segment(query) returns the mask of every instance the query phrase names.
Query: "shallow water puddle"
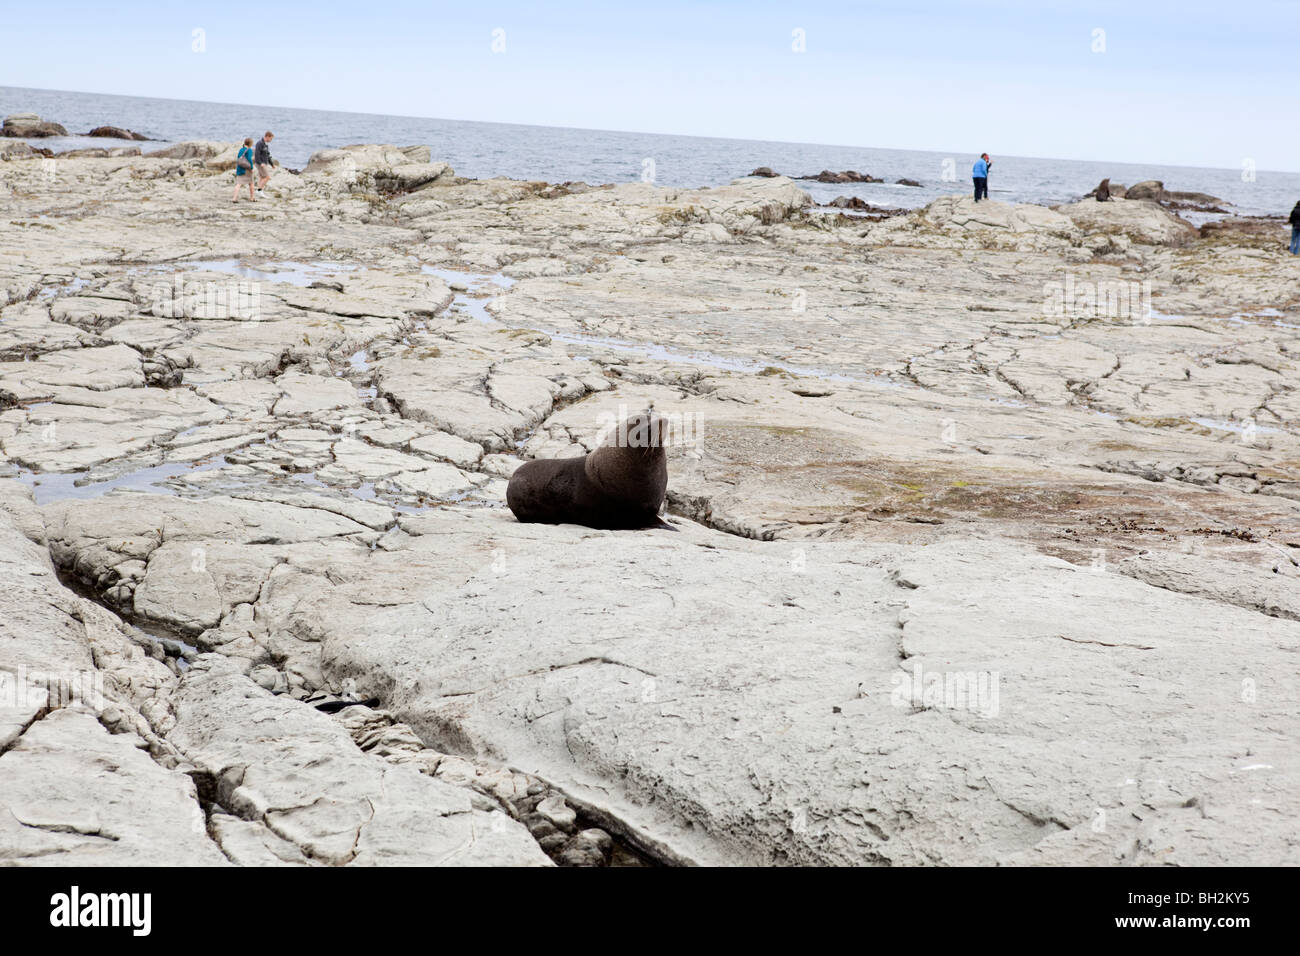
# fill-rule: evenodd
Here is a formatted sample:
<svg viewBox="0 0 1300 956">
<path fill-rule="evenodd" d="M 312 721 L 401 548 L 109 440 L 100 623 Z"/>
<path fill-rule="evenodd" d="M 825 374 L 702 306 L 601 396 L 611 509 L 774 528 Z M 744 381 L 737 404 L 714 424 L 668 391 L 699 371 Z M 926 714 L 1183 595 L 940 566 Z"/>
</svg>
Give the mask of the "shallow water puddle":
<svg viewBox="0 0 1300 956">
<path fill-rule="evenodd" d="M 290 260 L 273 261 L 257 266 L 246 265 L 239 259 L 220 260 L 192 260 L 170 263 L 143 270 L 152 272 L 176 270 L 223 273 L 246 279 L 306 287 L 324 278 L 341 273 L 351 272 L 361 268 L 360 264 L 323 261 L 302 262 Z"/>
<path fill-rule="evenodd" d="M 100 481 L 89 481 L 88 471 L 69 473 L 37 473 L 22 470 L 15 478 L 30 488 L 38 506 L 55 501 L 71 499 L 94 499 L 116 489 L 125 489 L 137 491 L 175 493 L 161 483 L 191 473 L 220 467 L 219 463 L 167 463 L 130 472 Z"/>
<path fill-rule="evenodd" d="M 41 288 L 37 296 L 38 299 L 49 299 L 56 298 L 62 295 L 73 294 L 90 285 L 93 280 L 78 278 L 60 281 L 51 286 Z"/>
<path fill-rule="evenodd" d="M 1189 420 L 1203 427 L 1245 435 L 1247 432 L 1281 434 L 1283 429 L 1250 423 L 1204 417 L 1196 417 Z"/>
</svg>

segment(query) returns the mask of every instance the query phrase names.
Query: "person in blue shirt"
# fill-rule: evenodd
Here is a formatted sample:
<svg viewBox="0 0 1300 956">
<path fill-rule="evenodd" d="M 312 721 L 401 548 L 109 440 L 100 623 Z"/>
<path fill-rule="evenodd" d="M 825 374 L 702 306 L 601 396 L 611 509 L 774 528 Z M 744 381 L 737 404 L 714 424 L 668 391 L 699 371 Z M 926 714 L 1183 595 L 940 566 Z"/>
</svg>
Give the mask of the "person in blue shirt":
<svg viewBox="0 0 1300 956">
<path fill-rule="evenodd" d="M 1289 221 L 1292 230 L 1289 250 L 1292 255 L 1300 255 L 1300 202 L 1299 200 L 1291 212 L 1289 217 Z"/>
<path fill-rule="evenodd" d="M 987 153 L 983 153 L 973 166 L 974 199 L 977 203 L 981 198 L 988 199 L 987 179 L 991 161 Z"/>
<path fill-rule="evenodd" d="M 242 186 L 247 184 L 250 201 L 255 201 L 253 168 L 254 164 L 253 142 L 252 138 L 246 138 L 242 147 L 237 154 L 235 169 L 235 187 L 232 202 L 239 202 L 239 192 Z"/>
</svg>

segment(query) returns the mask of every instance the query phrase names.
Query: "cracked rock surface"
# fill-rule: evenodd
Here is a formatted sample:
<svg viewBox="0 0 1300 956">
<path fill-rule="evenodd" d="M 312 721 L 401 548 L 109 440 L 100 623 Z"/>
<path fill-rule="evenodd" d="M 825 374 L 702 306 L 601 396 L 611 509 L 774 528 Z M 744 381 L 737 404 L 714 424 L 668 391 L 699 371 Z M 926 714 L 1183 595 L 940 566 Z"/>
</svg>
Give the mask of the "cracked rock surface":
<svg viewBox="0 0 1300 956">
<path fill-rule="evenodd" d="M 279 172 L 258 204 L 229 203 L 228 145 L 198 142 L 150 156 L 6 160 L 0 234 L 0 617 L 0 862 L 183 865 L 997 864 L 1300 864 L 1300 690 L 1293 667 L 1300 629 L 1300 265 L 1258 229 L 1198 231 L 1153 201 L 1122 200 L 1041 208 L 947 197 L 913 213 L 874 221 L 821 213 L 789 178 L 746 179 L 712 190 L 464 180 L 421 147 L 364 146 L 320 152 L 301 175 Z M 507 478 L 523 459 L 585 454 L 608 438 L 609 426 L 650 403 L 671 422 L 668 530 L 629 533 L 518 524 L 503 505 Z"/>
</svg>

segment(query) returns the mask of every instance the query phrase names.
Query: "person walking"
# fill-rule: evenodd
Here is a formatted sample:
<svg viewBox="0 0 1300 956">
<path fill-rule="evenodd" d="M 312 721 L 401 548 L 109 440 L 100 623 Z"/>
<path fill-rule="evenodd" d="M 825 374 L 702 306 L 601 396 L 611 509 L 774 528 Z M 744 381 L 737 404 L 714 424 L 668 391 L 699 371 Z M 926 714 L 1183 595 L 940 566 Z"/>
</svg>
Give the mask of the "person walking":
<svg viewBox="0 0 1300 956">
<path fill-rule="evenodd" d="M 1291 227 L 1291 238 L 1289 250 L 1292 255 L 1300 255 L 1300 201 L 1298 201 L 1290 214 L 1289 220 Z"/>
<path fill-rule="evenodd" d="M 273 160 L 270 153 L 269 147 L 274 137 L 271 131 L 267 131 L 257 143 L 254 152 L 254 161 L 258 175 L 257 192 L 261 193 L 269 180 L 273 172 Z"/>
<path fill-rule="evenodd" d="M 247 183 L 250 201 L 255 201 L 254 188 L 254 162 L 253 141 L 251 137 L 244 140 L 242 148 L 238 151 L 235 166 L 235 187 L 232 202 L 239 202 L 239 190 Z"/>
<path fill-rule="evenodd" d="M 974 164 L 972 173 L 974 185 L 974 199 L 977 203 L 981 198 L 988 199 L 987 181 L 991 161 L 987 153 L 983 153 L 979 159 Z"/>
</svg>

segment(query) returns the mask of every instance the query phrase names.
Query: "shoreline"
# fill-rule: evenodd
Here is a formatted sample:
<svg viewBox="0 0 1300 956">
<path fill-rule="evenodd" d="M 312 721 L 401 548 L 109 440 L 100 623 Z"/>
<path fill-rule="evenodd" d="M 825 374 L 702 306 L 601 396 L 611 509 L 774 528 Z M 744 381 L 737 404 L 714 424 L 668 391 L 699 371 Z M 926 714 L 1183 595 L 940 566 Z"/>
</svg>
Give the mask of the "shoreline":
<svg viewBox="0 0 1300 956">
<path fill-rule="evenodd" d="M 369 123 L 379 129 L 399 120 L 408 126 L 405 141 L 430 143 L 436 152 L 453 143 L 458 154 L 447 159 L 481 179 L 499 176 L 553 181 L 582 180 L 603 185 L 642 179 L 644 156 L 658 161 L 650 175 L 666 185 L 697 189 L 722 185 L 758 164 L 771 164 L 792 175 L 855 165 L 892 182 L 900 177 L 922 182 L 925 196 L 896 196 L 870 186 L 850 186 L 849 193 L 879 204 L 901 201 L 905 208 L 919 208 L 943 193 L 950 172 L 960 184 L 970 158 L 957 151 L 947 154 L 931 150 L 899 150 L 593 130 L 354 114 L 363 118 L 362 129 L 330 126 L 329 111 L 305 111 L 320 114 L 314 120 L 291 110 L 259 110 L 226 104 L 210 104 L 208 129 L 251 123 L 289 124 L 290 138 L 277 144 L 288 152 L 289 166 L 304 166 L 311 153 L 341 142 L 355 142 Z M 991 187 L 1022 202 L 1050 205 L 1079 198 L 1105 177 L 1131 182 L 1155 179 L 1226 197 L 1245 214 L 1276 214 L 1292 191 L 1300 196 L 1300 174 L 1251 170 L 1248 188 L 1243 170 L 1169 165 L 1003 156 Z M 205 133 L 188 117 L 174 117 L 160 126 L 147 120 L 147 112 L 174 108 L 175 101 L 138 98 L 134 110 L 109 114 L 103 106 L 86 122 L 137 120 L 146 136 L 162 136 L 160 129 L 181 124 L 166 134 L 179 136 L 143 144 L 146 150 L 197 138 Z M 711 156 L 731 156 L 729 164 L 719 167 Z M 788 168 L 796 155 L 808 169 Z M 90 145 L 89 141 L 69 138 L 68 145 Z M 537 157 L 521 165 L 515 154 Z M 625 168 L 612 175 L 611 164 Z M 816 195 L 822 202 L 834 196 Z"/>
</svg>

